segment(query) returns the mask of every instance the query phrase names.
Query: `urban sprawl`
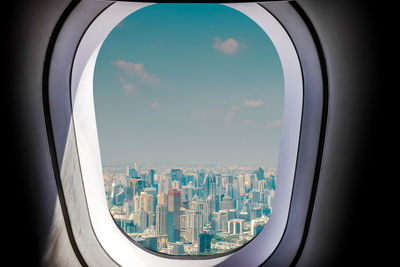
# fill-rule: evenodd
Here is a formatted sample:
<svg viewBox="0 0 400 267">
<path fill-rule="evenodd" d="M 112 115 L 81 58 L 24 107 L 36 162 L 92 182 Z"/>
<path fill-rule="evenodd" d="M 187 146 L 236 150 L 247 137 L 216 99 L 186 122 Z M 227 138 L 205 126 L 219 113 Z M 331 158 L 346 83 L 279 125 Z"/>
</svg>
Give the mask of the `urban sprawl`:
<svg viewBox="0 0 400 267">
<path fill-rule="evenodd" d="M 271 213 L 275 191 L 275 169 L 266 169 L 256 166 L 241 167 L 237 166 L 205 168 L 200 166 L 172 168 L 168 165 L 141 170 L 137 163 L 130 166 L 103 166 L 106 196 L 110 212 L 116 223 L 132 240 L 148 249 L 170 255 L 210 255 L 232 251 L 244 245 L 257 235 L 268 221 Z"/>
</svg>

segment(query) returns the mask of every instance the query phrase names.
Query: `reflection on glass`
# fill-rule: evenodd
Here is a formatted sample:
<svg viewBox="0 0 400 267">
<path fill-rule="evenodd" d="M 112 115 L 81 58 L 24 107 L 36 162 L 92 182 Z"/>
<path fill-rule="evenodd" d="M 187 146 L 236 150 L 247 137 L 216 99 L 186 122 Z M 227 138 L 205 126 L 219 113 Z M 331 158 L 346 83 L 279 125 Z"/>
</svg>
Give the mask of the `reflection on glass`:
<svg viewBox="0 0 400 267">
<path fill-rule="evenodd" d="M 110 212 L 118 226 L 135 242 L 151 250 L 170 255 L 212 255 L 231 251 L 241 247 L 255 237 L 269 220 L 274 199 L 278 153 L 282 118 L 284 89 L 282 68 L 276 51 L 271 41 L 262 29 L 246 16 L 227 6 L 216 4 L 155 4 L 144 8 L 130 15 L 114 28 L 103 44 L 96 62 L 94 81 L 94 96 L 106 195 Z"/>
</svg>

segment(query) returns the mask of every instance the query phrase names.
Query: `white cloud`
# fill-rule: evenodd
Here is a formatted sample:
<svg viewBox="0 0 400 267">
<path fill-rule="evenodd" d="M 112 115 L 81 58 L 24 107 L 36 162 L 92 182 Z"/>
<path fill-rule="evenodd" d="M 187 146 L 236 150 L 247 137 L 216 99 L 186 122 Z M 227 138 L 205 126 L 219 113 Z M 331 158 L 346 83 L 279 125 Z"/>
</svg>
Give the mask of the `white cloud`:
<svg viewBox="0 0 400 267">
<path fill-rule="evenodd" d="M 269 122 L 267 123 L 267 127 L 269 128 L 273 128 L 278 127 L 282 125 L 282 120 L 274 120 L 276 121 Z"/>
<path fill-rule="evenodd" d="M 263 124 L 262 126 L 262 123 L 250 121 L 251 120 L 244 120 L 242 123 L 244 126 L 254 128 L 262 128 Z"/>
<path fill-rule="evenodd" d="M 228 40 L 223 41 L 218 37 L 217 36 L 214 40 L 214 43 L 213 48 L 220 51 L 224 52 L 224 53 L 232 55 L 237 53 L 240 45 L 239 44 L 235 39 L 231 38 L 227 39 Z"/>
<path fill-rule="evenodd" d="M 264 102 L 261 100 L 247 100 L 244 102 L 244 106 L 247 107 L 259 107 L 264 105 Z"/>
<path fill-rule="evenodd" d="M 122 87 L 125 89 L 125 93 L 128 95 L 133 95 L 137 94 L 137 91 L 135 87 L 131 84 L 126 84 Z"/>
<path fill-rule="evenodd" d="M 138 63 L 128 62 L 121 60 L 117 60 L 112 62 L 119 68 L 123 70 L 126 74 L 131 75 L 135 75 L 141 79 L 144 82 L 148 83 L 152 85 L 160 84 L 161 80 L 156 76 L 152 74 L 150 74 L 145 71 L 144 72 L 144 67 L 142 63 Z"/>
</svg>

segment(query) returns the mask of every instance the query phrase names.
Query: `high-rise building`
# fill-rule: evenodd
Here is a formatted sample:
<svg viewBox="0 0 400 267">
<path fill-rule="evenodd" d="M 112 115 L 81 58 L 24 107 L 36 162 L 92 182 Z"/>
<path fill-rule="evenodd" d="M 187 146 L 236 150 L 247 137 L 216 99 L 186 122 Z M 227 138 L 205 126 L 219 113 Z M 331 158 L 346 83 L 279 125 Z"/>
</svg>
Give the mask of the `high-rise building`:
<svg viewBox="0 0 400 267">
<path fill-rule="evenodd" d="M 149 217 L 148 213 L 143 210 L 140 210 L 138 214 L 139 215 L 138 218 L 137 229 L 140 231 L 138 232 L 142 232 L 149 226 L 148 221 L 149 223 Z"/>
<path fill-rule="evenodd" d="M 138 239 L 135 241 L 145 247 L 154 251 L 156 251 L 158 250 L 157 243 L 157 237 L 153 236 L 149 236 L 147 237 L 143 237 L 140 239 Z"/>
<path fill-rule="evenodd" d="M 198 238 L 200 233 L 202 229 L 203 222 L 202 217 L 202 213 L 201 215 L 200 211 L 194 210 L 187 210 L 185 211 L 186 217 L 186 240 L 193 243 L 198 242 Z"/>
<path fill-rule="evenodd" d="M 181 182 L 181 178 L 183 177 L 183 174 L 181 169 L 171 169 L 171 180 L 173 181 L 177 181 Z"/>
<path fill-rule="evenodd" d="M 190 182 L 187 186 L 183 186 L 182 189 L 182 196 L 181 196 L 183 200 L 186 200 L 191 201 L 194 195 L 194 189 L 195 189 L 193 185 L 192 186 L 192 182 Z"/>
<path fill-rule="evenodd" d="M 124 231 L 127 233 L 134 233 L 135 231 L 135 227 L 136 229 L 134 222 L 134 216 L 132 213 L 125 221 L 125 227 Z"/>
<path fill-rule="evenodd" d="M 167 227 L 168 241 L 171 242 L 176 242 L 180 240 L 180 216 L 181 196 L 180 198 L 181 193 L 179 190 L 175 189 L 170 189 L 168 192 L 168 220 Z"/>
<path fill-rule="evenodd" d="M 150 186 L 154 186 L 154 181 L 155 171 L 154 169 L 150 169 L 148 172 L 147 179 L 147 181 Z"/>
<path fill-rule="evenodd" d="M 250 198 L 252 199 L 254 203 L 260 202 L 261 200 L 261 198 L 260 191 L 256 190 L 253 190 L 250 194 Z"/>
<path fill-rule="evenodd" d="M 200 234 L 199 235 L 199 253 L 211 252 L 211 245 L 212 235 L 209 233 L 204 232 Z"/>
<path fill-rule="evenodd" d="M 239 218 L 244 220 L 245 221 L 249 221 L 250 219 L 250 217 L 247 211 L 244 210 L 239 213 Z"/>
<path fill-rule="evenodd" d="M 220 209 L 223 210 L 227 210 L 232 209 L 234 208 L 234 204 L 233 200 L 229 195 L 225 195 L 222 200 L 220 205 Z"/>
<path fill-rule="evenodd" d="M 148 213 L 148 225 L 154 225 L 154 211 L 153 213 L 154 207 L 153 208 L 154 202 L 154 196 L 145 192 L 142 192 L 140 196 L 141 206 L 142 207 L 144 211 Z"/>
<path fill-rule="evenodd" d="M 155 215 L 155 210 L 156 206 L 158 203 L 157 192 L 157 188 L 153 187 L 147 187 L 149 188 L 145 188 L 144 192 L 148 193 L 146 194 L 151 194 L 153 197 L 153 212 Z"/>
<path fill-rule="evenodd" d="M 257 177 L 257 180 L 263 180 L 264 178 L 264 170 L 260 167 L 255 173 Z"/>
<path fill-rule="evenodd" d="M 172 183 L 171 187 L 175 189 L 180 190 L 180 186 L 181 186 L 179 181 L 177 180 L 173 180 Z"/>
<path fill-rule="evenodd" d="M 216 229 L 217 231 L 226 233 L 228 230 L 228 210 L 221 210 L 218 212 L 214 213 L 216 225 Z"/>
<path fill-rule="evenodd" d="M 205 175 L 205 173 L 203 172 L 199 172 L 197 177 L 197 181 L 196 186 L 198 187 L 202 187 L 204 183 Z"/>
<path fill-rule="evenodd" d="M 239 194 L 241 195 L 245 194 L 245 179 L 243 175 L 239 175 L 237 180 L 238 182 L 239 190 Z"/>
<path fill-rule="evenodd" d="M 172 253 L 174 255 L 182 255 L 184 254 L 184 250 L 183 243 L 181 242 L 177 242 L 173 244 Z"/>
<path fill-rule="evenodd" d="M 268 222 L 269 218 L 265 216 L 262 217 L 257 219 L 252 219 L 250 225 L 251 234 L 253 237 L 257 235 L 263 228 L 266 223 Z"/>
<path fill-rule="evenodd" d="M 161 204 L 160 205 L 162 204 L 167 206 L 168 204 L 168 194 L 166 193 L 159 193 L 157 196 L 157 204 Z"/>
<path fill-rule="evenodd" d="M 126 169 L 126 176 L 129 176 L 131 178 L 140 176 L 139 175 L 139 174 L 136 167 L 132 168 L 129 166 L 127 166 Z"/>
<path fill-rule="evenodd" d="M 165 204 L 158 204 L 156 207 L 156 235 L 158 236 L 167 234 L 167 205 Z"/>
<path fill-rule="evenodd" d="M 251 219 L 253 219 L 260 218 L 262 215 L 262 210 L 260 206 L 255 206 L 251 208 L 250 211 L 250 215 Z"/>
<path fill-rule="evenodd" d="M 139 196 L 141 192 L 143 192 L 145 187 L 146 181 L 142 179 L 139 178 L 141 177 L 135 177 L 133 178 L 132 178 L 129 185 L 129 190 L 128 188 L 129 195 L 134 196 L 134 195 L 139 194 Z"/>
<path fill-rule="evenodd" d="M 244 220 L 240 219 L 233 219 L 229 221 L 228 222 L 228 233 L 231 234 L 237 235 L 242 233 L 243 231 L 243 224 Z"/>
<path fill-rule="evenodd" d="M 215 196 L 216 194 L 216 179 L 214 175 L 208 175 L 206 179 L 204 181 L 204 188 L 205 196 L 207 197 L 211 195 L 211 196 Z"/>
</svg>

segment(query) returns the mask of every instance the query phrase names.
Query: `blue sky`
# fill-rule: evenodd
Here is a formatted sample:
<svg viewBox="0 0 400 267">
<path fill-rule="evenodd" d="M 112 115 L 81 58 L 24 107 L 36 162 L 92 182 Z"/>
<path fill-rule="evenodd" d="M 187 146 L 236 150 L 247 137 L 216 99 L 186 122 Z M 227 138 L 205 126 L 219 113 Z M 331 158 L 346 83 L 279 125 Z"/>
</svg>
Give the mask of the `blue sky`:
<svg viewBox="0 0 400 267">
<path fill-rule="evenodd" d="M 267 35 L 248 17 L 231 8 L 216 4 L 156 4 L 144 8 L 130 15 L 114 28 L 101 47 L 96 63 L 94 79 L 94 94 L 96 118 L 99 135 L 101 154 L 103 162 L 125 163 L 130 162 L 147 163 L 162 162 L 177 163 L 200 162 L 242 163 L 261 162 L 271 166 L 277 163 L 282 118 L 284 90 L 282 69 L 276 50 Z"/>
</svg>

